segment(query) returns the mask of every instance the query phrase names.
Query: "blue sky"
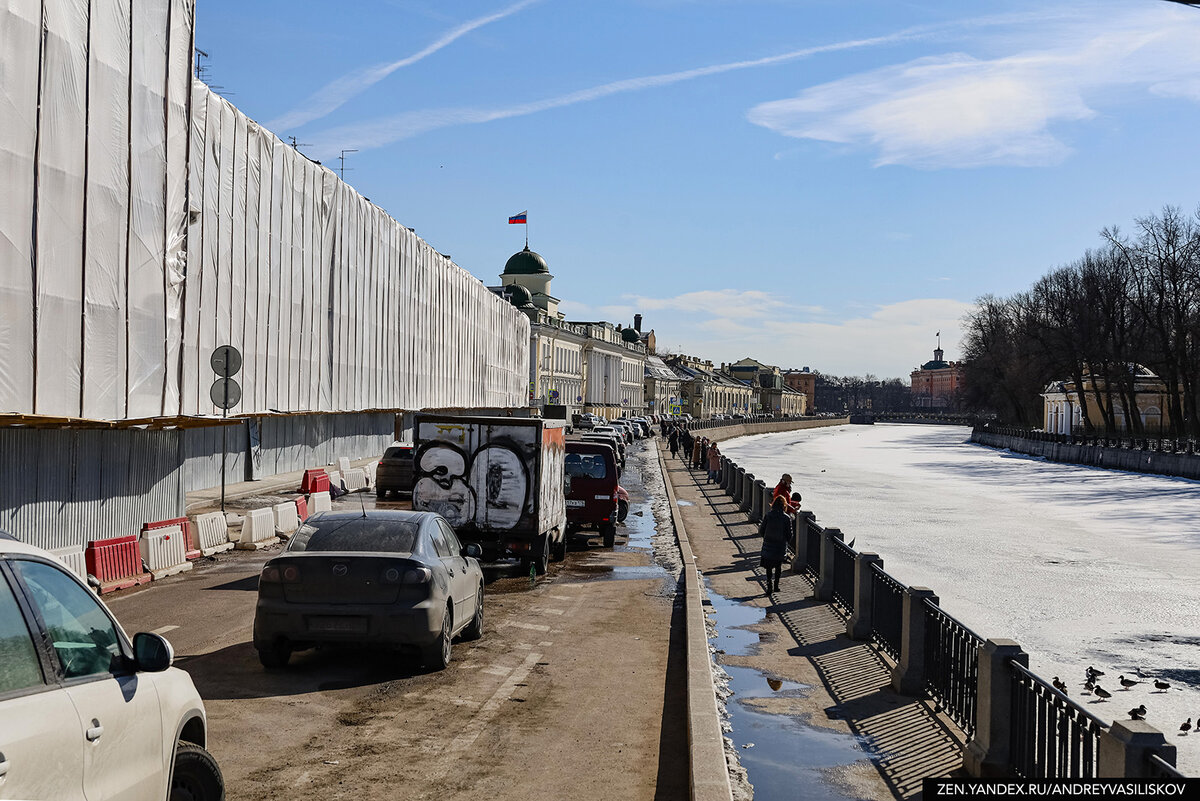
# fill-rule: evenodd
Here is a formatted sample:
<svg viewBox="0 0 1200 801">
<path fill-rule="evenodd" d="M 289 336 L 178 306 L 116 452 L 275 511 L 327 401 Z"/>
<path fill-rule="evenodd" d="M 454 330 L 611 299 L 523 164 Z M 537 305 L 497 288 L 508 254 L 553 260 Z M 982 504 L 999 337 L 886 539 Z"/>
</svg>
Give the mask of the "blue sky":
<svg viewBox="0 0 1200 801">
<path fill-rule="evenodd" d="M 949 358 L 957 358 L 959 321 L 980 294 L 1010 294 L 1100 242 L 1096 232 L 1174 204 L 1192 212 L 1200 203 L 1200 10 L 1157 0 L 1101 0 L 1066 3 L 863 0 L 494 0 L 379 0 L 340 4 L 295 0 L 197 0 L 197 46 L 210 53 L 210 77 L 244 111 L 282 137 L 296 135 L 309 155 L 334 166 L 339 149 L 352 148 L 346 180 L 467 270 L 493 285 L 507 257 L 524 245 L 524 228 L 505 224 L 507 216 L 528 209 L 530 245 L 547 259 L 568 317 L 628 323 L 640 311 L 662 346 L 723 362 L 750 356 L 786 367 L 810 366 L 827 373 L 903 376 L 928 357 L 939 329 Z"/>
</svg>

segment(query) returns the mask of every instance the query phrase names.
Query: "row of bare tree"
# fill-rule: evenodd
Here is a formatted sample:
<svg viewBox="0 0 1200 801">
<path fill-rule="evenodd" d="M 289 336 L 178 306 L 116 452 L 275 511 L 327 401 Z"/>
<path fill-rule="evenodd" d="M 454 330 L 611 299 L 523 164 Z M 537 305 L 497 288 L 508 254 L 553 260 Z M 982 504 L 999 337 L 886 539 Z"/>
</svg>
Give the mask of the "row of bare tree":
<svg viewBox="0 0 1200 801">
<path fill-rule="evenodd" d="M 1103 418 L 1103 427 L 1113 432 L 1120 428 L 1119 409 L 1129 410 L 1127 431 L 1137 437 L 1144 433 L 1135 396 L 1137 365 L 1144 366 L 1162 379 L 1167 389 L 1169 433 L 1176 436 L 1200 436 L 1197 396 L 1200 379 L 1200 211 L 1191 217 L 1170 206 L 1160 214 L 1138 219 L 1131 235 L 1114 228 L 1101 231 L 1102 245 L 1073 262 L 1049 272 L 1027 290 L 1008 297 L 985 296 L 965 322 L 964 352 L 967 405 L 976 410 L 994 410 L 1004 421 L 1029 427 L 1042 426 L 1042 392 L 1051 380 L 1071 379 L 1077 388 L 1091 386 L 1089 403 Z M 1099 427 L 1085 416 L 1088 433 Z"/>
</svg>

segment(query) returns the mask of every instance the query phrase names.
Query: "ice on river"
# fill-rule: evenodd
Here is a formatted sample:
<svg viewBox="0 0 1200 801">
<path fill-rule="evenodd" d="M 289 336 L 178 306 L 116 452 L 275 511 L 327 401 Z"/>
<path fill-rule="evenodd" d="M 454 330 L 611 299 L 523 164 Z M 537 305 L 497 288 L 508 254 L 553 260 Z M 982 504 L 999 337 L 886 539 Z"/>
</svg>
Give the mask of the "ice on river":
<svg viewBox="0 0 1200 801">
<path fill-rule="evenodd" d="M 723 444 L 725 454 L 773 486 L 783 472 L 791 472 L 806 509 L 815 513 L 820 524 L 840 528 L 856 550 L 880 553 L 887 571 L 905 584 L 930 587 L 940 598 L 942 607 L 982 636 L 1015 639 L 1030 653 L 1030 667 L 1048 680 L 1055 674 L 1067 682 L 1070 695 L 1103 720 L 1127 718 L 1126 710 L 1145 702 L 1148 722 L 1161 728 L 1178 751 L 1179 766 L 1190 775 L 1200 775 L 1200 735 L 1178 736 L 1179 724 L 1200 714 L 1200 482 L 1060 464 L 967 443 L 969 429 L 946 426 L 876 425 L 842 427 L 746 437 Z M 1080 693 L 1088 664 L 1108 673 L 1101 685 L 1115 693 L 1107 703 Z M 1143 678 L 1143 684 L 1123 692 L 1116 681 L 1118 674 Z M 1161 677 L 1178 689 L 1155 693 L 1151 677 Z"/>
</svg>

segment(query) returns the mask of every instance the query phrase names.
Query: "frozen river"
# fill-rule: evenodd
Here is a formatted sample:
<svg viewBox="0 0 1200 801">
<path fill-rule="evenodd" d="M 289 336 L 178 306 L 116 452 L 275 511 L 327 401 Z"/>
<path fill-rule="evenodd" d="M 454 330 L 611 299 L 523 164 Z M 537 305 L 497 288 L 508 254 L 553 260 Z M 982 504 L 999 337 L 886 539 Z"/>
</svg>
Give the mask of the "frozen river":
<svg viewBox="0 0 1200 801">
<path fill-rule="evenodd" d="M 792 474 L 806 510 L 813 511 L 822 525 L 838 527 L 857 550 L 879 552 L 886 570 L 904 583 L 934 589 L 944 609 L 983 636 L 1016 639 L 1030 654 L 1031 669 L 1048 679 L 1057 674 L 1068 684 L 1070 694 L 1103 719 L 1124 718 L 1127 710 L 1145 702 L 1148 721 L 1162 729 L 1178 750 L 1180 767 L 1191 776 L 1200 775 L 1200 735 L 1179 736 L 1179 724 L 1200 714 L 1200 482 L 1059 464 L 967 443 L 969 429 L 949 426 L 874 425 L 842 427 L 746 437 L 729 442 L 723 452 L 772 486 L 784 471 Z M 1108 703 L 1080 693 L 1088 664 L 1108 673 L 1101 685 L 1115 693 Z M 1144 684 L 1121 692 L 1117 675 L 1142 677 Z M 1153 691 L 1152 676 L 1172 683 L 1169 692 Z"/>
</svg>

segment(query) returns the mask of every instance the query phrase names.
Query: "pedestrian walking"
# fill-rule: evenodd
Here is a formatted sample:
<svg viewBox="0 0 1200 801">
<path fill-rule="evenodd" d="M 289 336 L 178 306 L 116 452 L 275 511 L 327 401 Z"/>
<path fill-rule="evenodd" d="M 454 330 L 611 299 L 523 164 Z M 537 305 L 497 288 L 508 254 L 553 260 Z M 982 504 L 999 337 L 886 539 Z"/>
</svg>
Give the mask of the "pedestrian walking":
<svg viewBox="0 0 1200 801">
<path fill-rule="evenodd" d="M 785 504 L 785 511 L 790 513 L 796 511 L 799 507 L 798 503 L 793 506 L 791 501 L 792 491 L 792 475 L 784 473 L 779 482 L 774 489 L 773 494 L 773 501 L 782 498 Z"/>
<path fill-rule="evenodd" d="M 775 497 L 770 510 L 763 518 L 759 531 L 762 541 L 760 556 L 760 562 L 766 573 L 767 585 L 767 593 L 779 592 L 782 568 L 793 526 L 792 519 L 787 512 L 787 499 L 783 497 Z"/>
<path fill-rule="evenodd" d="M 668 436 L 668 444 L 672 457 L 676 457 L 679 447 L 679 433 L 677 429 L 672 428 Z"/>
<path fill-rule="evenodd" d="M 718 482 L 721 463 L 721 455 L 717 443 L 713 442 L 709 447 L 707 456 L 708 466 L 708 476 L 710 484 Z"/>
</svg>

